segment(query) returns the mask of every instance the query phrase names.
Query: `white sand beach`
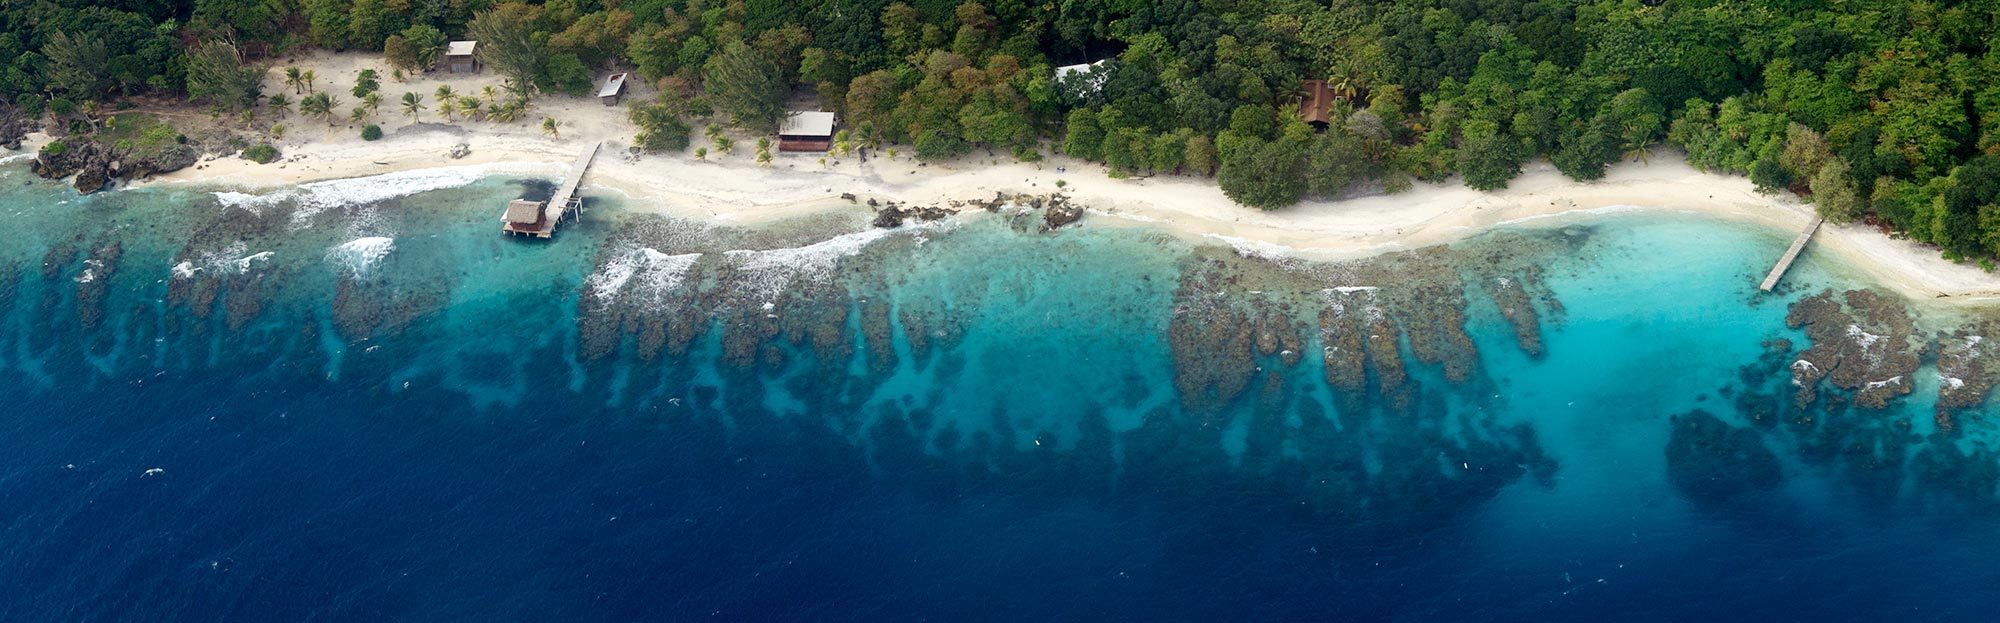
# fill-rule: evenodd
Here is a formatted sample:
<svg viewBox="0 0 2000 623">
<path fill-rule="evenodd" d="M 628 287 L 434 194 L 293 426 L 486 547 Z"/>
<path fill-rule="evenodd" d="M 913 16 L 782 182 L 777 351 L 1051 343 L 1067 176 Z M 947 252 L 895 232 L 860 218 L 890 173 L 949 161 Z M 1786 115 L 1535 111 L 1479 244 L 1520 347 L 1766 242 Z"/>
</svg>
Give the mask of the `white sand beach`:
<svg viewBox="0 0 2000 623">
<path fill-rule="evenodd" d="M 689 153 L 636 155 L 627 148 L 635 129 L 625 118 L 626 106 L 605 106 L 595 99 L 543 94 L 520 120 L 507 124 L 459 119 L 445 124 L 432 107 L 418 123 L 385 106 L 377 122 L 388 135 L 369 143 L 345 120 L 336 125 L 292 116 L 279 163 L 261 165 L 232 157 L 213 160 L 147 183 L 206 184 L 263 188 L 432 167 L 501 164 L 559 175 L 588 141 L 604 143 L 585 190 L 625 194 L 629 208 L 735 223 L 767 221 L 827 210 L 856 210 L 841 194 L 924 205 L 1021 193 L 1063 192 L 1094 212 L 1092 226 L 1125 224 L 1157 227 L 1195 239 L 1248 240 L 1309 258 L 1347 258 L 1451 242 L 1493 227 L 1544 219 L 1584 218 L 1615 210 L 1668 210 L 1713 215 L 1795 232 L 1810 219 L 1811 208 L 1794 196 L 1757 194 L 1747 178 L 1698 172 L 1665 148 L 1645 162 L 1620 163 L 1601 182 L 1581 183 L 1565 178 L 1544 162 L 1532 163 L 1506 190 L 1477 192 L 1456 184 L 1421 184 L 1403 193 L 1307 203 L 1269 212 L 1230 202 L 1211 179 L 1182 176 L 1119 180 L 1108 178 L 1101 166 L 1056 156 L 1037 163 L 1019 163 L 1004 155 L 970 157 L 948 164 L 922 164 L 906 153 L 890 158 L 885 148 L 863 163 L 856 157 L 824 159 L 819 155 L 779 155 L 769 169 L 754 164 L 754 137 L 739 136 L 735 151 L 698 160 Z M 1914 299 L 1944 299 L 1950 302 L 2000 300 L 2000 275 L 1941 259 L 1935 249 L 1887 236 L 1864 225 L 1826 226 L 1813 243 L 1845 265 L 1833 269 L 1857 271 Z M 442 83 L 463 94 L 476 94 L 500 79 L 491 73 L 468 76 L 434 73 L 395 83 L 379 57 L 321 53 L 276 65 L 265 92 L 287 91 L 279 74 L 286 65 L 314 68 L 320 87 L 343 95 L 359 68 L 372 66 L 383 74 L 384 102 L 393 102 L 405 91 L 429 95 Z M 559 121 L 559 135 L 547 137 L 540 127 L 544 116 Z M 647 87 L 635 84 L 627 103 L 652 97 Z M 464 159 L 450 159 L 446 153 L 461 142 L 471 149 Z"/>
</svg>

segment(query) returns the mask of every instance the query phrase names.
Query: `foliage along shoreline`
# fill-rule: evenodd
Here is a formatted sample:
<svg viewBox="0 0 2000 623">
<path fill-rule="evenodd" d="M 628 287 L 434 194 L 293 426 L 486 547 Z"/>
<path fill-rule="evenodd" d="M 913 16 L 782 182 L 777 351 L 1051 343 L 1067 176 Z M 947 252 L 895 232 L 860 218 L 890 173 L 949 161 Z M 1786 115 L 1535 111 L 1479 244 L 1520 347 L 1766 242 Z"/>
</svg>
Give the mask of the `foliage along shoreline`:
<svg viewBox="0 0 2000 623">
<path fill-rule="evenodd" d="M 699 122 L 769 134 L 791 99 L 809 95 L 844 119 L 835 148 L 900 147 L 927 161 L 981 152 L 1034 161 L 1046 147 L 1106 165 L 1113 177 L 1168 173 L 1213 177 L 1231 199 L 1261 208 L 1458 177 L 1475 190 L 1502 189 L 1530 158 L 1545 157 L 1572 179 L 1597 180 L 1609 164 L 1667 142 L 1704 170 L 1748 175 L 1761 189 L 1798 191 L 1834 222 L 1867 221 L 1988 266 L 2000 247 L 2000 139 L 1989 120 L 2000 116 L 2000 8 L 1975 3 L 1791 1 L 1364 0 L 1327 5 L 1293 0 L 1077 0 L 1039 5 L 1017 0 L 556 0 L 528 3 L 485 0 L 37 0 L 0 7 L 0 140 L 39 126 L 57 135 L 93 133 L 105 115 L 140 97 L 179 97 L 251 117 L 287 113 L 289 94 L 259 92 L 273 57 L 311 47 L 383 53 L 399 73 L 429 71 L 450 39 L 477 39 L 487 68 L 508 78 L 508 93 L 478 103 L 513 117 L 538 93 L 587 94 L 600 72 L 628 68 L 661 89 L 658 99 L 627 103 L 640 149 L 663 152 L 687 150 Z M 1299 119 L 1305 80 L 1326 80 L 1335 102 L 1324 130 Z M 338 99 L 298 88 L 300 113 L 336 116 Z M 401 104 L 412 116 L 428 106 L 419 94 Z M 734 139 L 713 130 L 707 139 L 726 152 Z M 472 103 L 440 94 L 439 111 Z M 1086 63 L 1088 69 L 1058 77 L 1053 67 Z"/>
</svg>

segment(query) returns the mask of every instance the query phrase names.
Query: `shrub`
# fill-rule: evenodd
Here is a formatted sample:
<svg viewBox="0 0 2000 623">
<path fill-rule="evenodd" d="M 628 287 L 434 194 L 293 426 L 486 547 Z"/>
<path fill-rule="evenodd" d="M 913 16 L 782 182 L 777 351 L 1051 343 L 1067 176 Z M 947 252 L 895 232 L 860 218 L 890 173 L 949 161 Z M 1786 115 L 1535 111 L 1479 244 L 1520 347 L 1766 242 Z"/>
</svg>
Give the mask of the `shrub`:
<svg viewBox="0 0 2000 623">
<path fill-rule="evenodd" d="M 371 124 L 364 127 L 361 133 L 362 138 L 368 141 L 372 141 L 380 139 L 384 133 L 378 125 Z"/>
<path fill-rule="evenodd" d="M 276 147 L 268 143 L 261 143 L 245 149 L 242 153 L 242 158 L 261 164 L 267 164 L 276 160 L 280 154 Z"/>
<path fill-rule="evenodd" d="M 58 156 L 67 152 L 67 145 L 64 140 L 58 139 L 45 144 L 40 151 L 42 155 L 51 156 Z"/>
</svg>

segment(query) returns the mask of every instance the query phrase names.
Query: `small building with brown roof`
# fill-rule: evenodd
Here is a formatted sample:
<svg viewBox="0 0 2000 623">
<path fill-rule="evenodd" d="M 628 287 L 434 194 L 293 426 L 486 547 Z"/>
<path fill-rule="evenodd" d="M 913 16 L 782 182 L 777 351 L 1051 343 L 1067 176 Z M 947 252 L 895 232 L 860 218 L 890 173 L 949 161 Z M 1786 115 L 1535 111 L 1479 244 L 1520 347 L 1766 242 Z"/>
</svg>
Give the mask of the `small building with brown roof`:
<svg viewBox="0 0 2000 623">
<path fill-rule="evenodd" d="M 1309 79 L 1303 82 L 1305 94 L 1301 101 L 1300 116 L 1307 123 L 1313 126 L 1315 130 L 1323 131 L 1330 126 L 1332 119 L 1331 112 L 1334 96 L 1327 80 Z"/>
<path fill-rule="evenodd" d="M 553 227 L 546 217 L 545 202 L 522 199 L 511 200 L 503 216 L 503 231 L 510 234 L 529 235 L 547 238 L 552 236 Z"/>
</svg>

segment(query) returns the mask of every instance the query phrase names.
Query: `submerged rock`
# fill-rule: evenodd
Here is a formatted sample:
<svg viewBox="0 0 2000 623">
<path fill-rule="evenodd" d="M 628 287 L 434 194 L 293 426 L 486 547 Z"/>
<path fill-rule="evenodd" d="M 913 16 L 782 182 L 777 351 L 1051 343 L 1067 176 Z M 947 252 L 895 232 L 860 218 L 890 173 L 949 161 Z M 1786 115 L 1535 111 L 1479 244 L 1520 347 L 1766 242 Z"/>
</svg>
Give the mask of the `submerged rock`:
<svg viewBox="0 0 2000 623">
<path fill-rule="evenodd" d="M 1919 364 L 1919 345 L 1913 338 L 1916 327 L 1902 303 L 1889 294 L 1870 290 L 1851 290 L 1839 295 L 1829 290 L 1794 303 L 1785 320 L 1791 328 L 1804 328 L 1812 344 L 1790 365 L 1797 406 L 1802 408 L 1816 401 L 1822 379 L 1838 388 L 1854 392 L 1853 401 L 1859 406 L 1874 409 L 1884 408 L 1891 399 L 1909 394 L 1914 387 L 1913 375 Z"/>
<path fill-rule="evenodd" d="M 1771 491 L 1781 483 L 1782 477 L 1778 458 L 1755 430 L 1734 426 L 1705 411 L 1695 411 L 1670 418 L 1672 432 L 1666 448 L 1668 475 L 1675 488 L 1699 505 L 1718 505 L 1745 499 Z"/>
<path fill-rule="evenodd" d="M 1956 414 L 1981 405 L 2000 382 L 2000 365 L 1989 361 L 1994 345 L 1987 343 L 1987 336 L 2000 334 L 2000 321 L 1986 320 L 1960 327 L 1948 334 L 1937 336 L 1933 341 L 1940 386 L 1935 412 L 1935 420 L 1940 429 L 1951 430 L 1956 426 Z"/>
</svg>

